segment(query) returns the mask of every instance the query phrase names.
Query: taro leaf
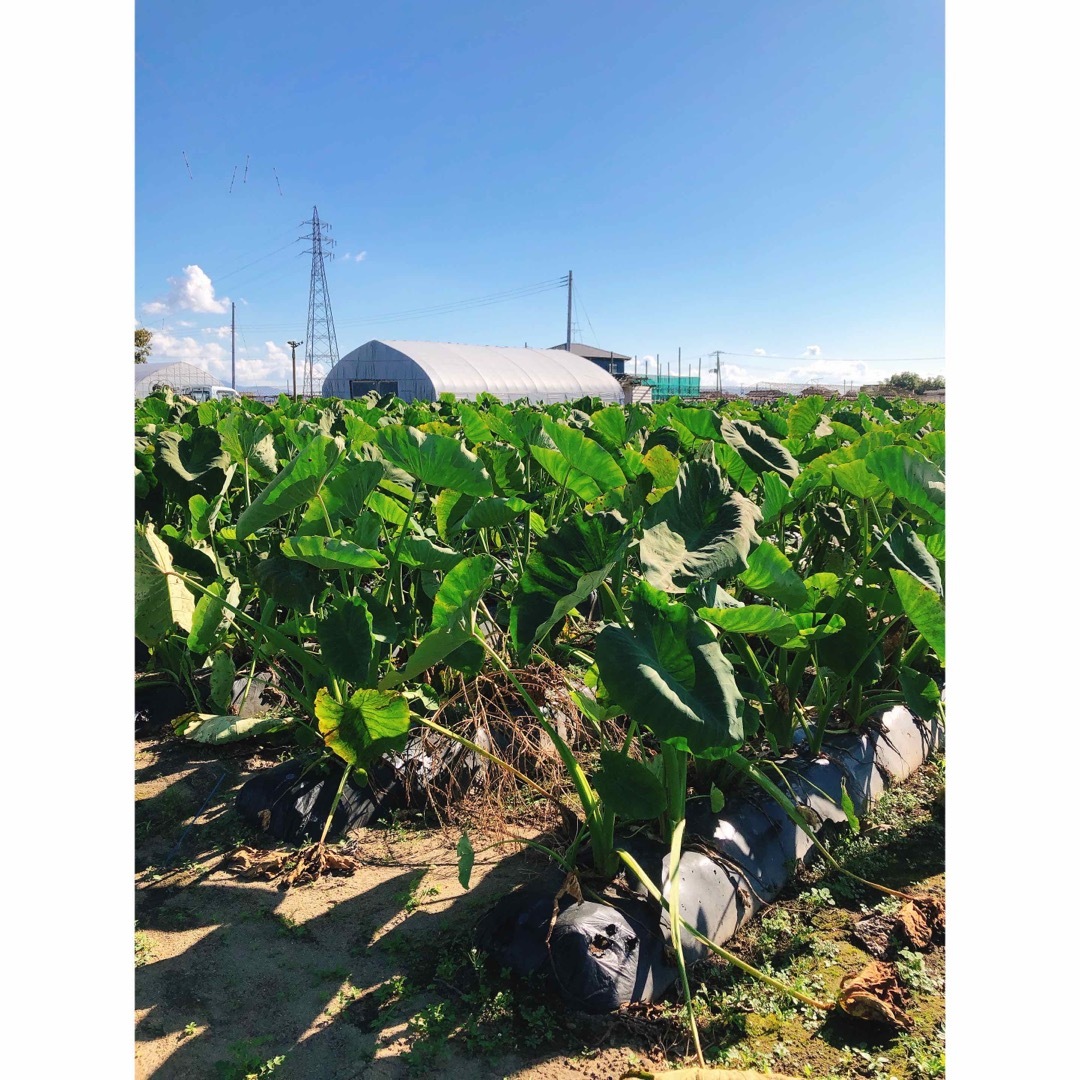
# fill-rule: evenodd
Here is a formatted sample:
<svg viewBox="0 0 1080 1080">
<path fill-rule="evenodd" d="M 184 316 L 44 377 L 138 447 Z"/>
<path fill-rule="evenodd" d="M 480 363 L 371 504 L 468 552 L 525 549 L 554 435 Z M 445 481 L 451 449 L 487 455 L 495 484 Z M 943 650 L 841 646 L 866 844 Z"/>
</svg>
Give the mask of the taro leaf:
<svg viewBox="0 0 1080 1080">
<path fill-rule="evenodd" d="M 491 479 L 479 459 L 455 438 L 434 434 L 426 434 L 415 428 L 398 424 L 380 429 L 375 440 L 380 451 L 389 462 L 423 483 L 441 489 L 447 488 L 476 496 L 488 496 L 492 494 Z"/>
<path fill-rule="evenodd" d="M 284 607 L 302 611 L 308 610 L 322 583 L 318 571 L 307 563 L 275 553 L 261 559 L 255 564 L 254 579 L 259 589 Z"/>
<path fill-rule="evenodd" d="M 894 494 L 926 514 L 931 520 L 940 524 L 945 521 L 945 478 L 938 467 L 915 451 L 903 446 L 893 445 L 872 452 L 865 458 L 867 468 L 882 480 Z"/>
<path fill-rule="evenodd" d="M 264 526 L 306 503 L 317 495 L 331 472 L 344 453 L 344 441 L 319 434 L 313 438 L 276 476 L 241 515 L 235 526 L 236 539 L 243 540 Z"/>
<path fill-rule="evenodd" d="M 788 438 L 802 438 L 815 431 L 820 421 L 822 412 L 825 406 L 825 398 L 819 395 L 810 395 L 797 401 L 790 409 L 787 416 L 788 430 Z"/>
<path fill-rule="evenodd" d="M 269 479 L 279 470 L 271 428 L 263 418 L 248 416 L 238 410 L 220 420 L 217 426 L 221 439 L 221 445 L 235 462 L 244 465 L 245 469 L 264 479 Z"/>
<path fill-rule="evenodd" d="M 687 627 L 687 642 L 694 666 L 693 688 L 676 679 L 660 660 L 648 625 L 637 625 L 633 631 L 613 624 L 604 628 L 596 640 L 595 653 L 598 670 L 610 697 L 624 708 L 632 719 L 675 747 L 705 758 L 722 757 L 741 746 L 744 738 L 743 716 L 744 702 L 736 684 L 733 669 L 713 637 L 693 615 Z"/>
<path fill-rule="evenodd" d="M 458 856 L 458 879 L 462 888 L 467 890 L 470 886 L 470 880 L 475 858 L 475 851 L 469 839 L 467 832 L 463 833 L 456 846 L 456 852 Z"/>
<path fill-rule="evenodd" d="M 482 671 L 486 656 L 483 646 L 474 638 L 470 638 L 452 650 L 445 658 L 445 664 L 456 673 L 467 679 L 474 678 Z"/>
<path fill-rule="evenodd" d="M 477 501 L 466 514 L 463 520 L 464 526 L 471 529 L 482 528 L 499 528 L 508 524 L 530 508 L 530 504 L 519 498 L 508 498 L 492 497 Z"/>
<path fill-rule="evenodd" d="M 891 569 L 890 574 L 895 585 L 905 612 L 915 627 L 925 638 L 937 655 L 942 665 L 945 666 L 945 612 L 943 600 L 934 590 L 924 585 L 910 574 L 899 570 Z"/>
<path fill-rule="evenodd" d="M 189 498 L 188 504 L 190 523 L 190 536 L 197 541 L 206 539 L 212 530 L 211 520 L 211 503 L 201 494 L 196 493 Z"/>
<path fill-rule="evenodd" d="M 842 489 L 861 499 L 876 499 L 887 491 L 886 485 L 870 471 L 865 460 L 855 460 L 830 466 L 830 476 Z"/>
<path fill-rule="evenodd" d="M 820 638 L 817 643 L 816 657 L 819 665 L 826 667 L 845 680 L 849 679 L 859 685 L 868 685 L 880 678 L 883 668 L 883 652 L 880 645 L 874 647 L 874 636 L 871 632 L 865 604 L 853 595 L 848 594 L 841 601 L 835 612 L 844 620 L 844 627 L 837 632 Z M 822 604 L 831 610 L 833 601 L 826 599 Z"/>
<path fill-rule="evenodd" d="M 601 514 L 577 513 L 557 529 L 540 540 L 530 555 L 511 604 L 510 633 L 516 654 L 522 660 L 536 641 L 541 640 L 575 607 L 606 580 L 616 562 L 623 558 L 631 536 L 624 519 L 614 511 Z"/>
<path fill-rule="evenodd" d="M 475 446 L 482 443 L 493 441 L 494 437 L 483 416 L 478 410 L 464 402 L 460 402 L 458 408 L 461 428 L 469 442 Z"/>
<path fill-rule="evenodd" d="M 437 592 L 432 610 L 431 627 L 437 629 L 461 625 L 472 628 L 477 604 L 490 586 L 496 562 L 490 555 L 483 554 L 462 560 L 446 574 Z"/>
<path fill-rule="evenodd" d="M 354 692 L 344 704 L 337 703 L 325 687 L 318 690 L 315 702 L 315 714 L 326 745 L 363 775 L 366 768 L 384 754 L 402 749 L 405 744 L 410 723 L 409 701 L 400 693 L 373 689 L 360 689 Z"/>
<path fill-rule="evenodd" d="M 680 463 L 679 458 L 672 454 L 664 445 L 658 445 L 651 448 L 643 457 L 644 464 L 653 481 L 653 490 L 658 499 L 663 490 L 674 486 L 678 478 Z"/>
<path fill-rule="evenodd" d="M 599 441 L 610 451 L 617 452 L 627 443 L 629 434 L 628 420 L 625 409 L 621 406 L 610 405 L 592 414 L 592 427 L 599 437 Z"/>
<path fill-rule="evenodd" d="M 385 469 L 383 462 L 375 460 L 348 460 L 329 478 L 321 494 L 330 515 L 350 520 L 359 519 L 364 512 L 367 499 L 384 477 Z"/>
<path fill-rule="evenodd" d="M 245 718 L 230 714 L 221 715 L 190 712 L 176 717 L 172 722 L 173 730 L 177 735 L 197 742 L 211 744 L 222 744 L 279 731 L 295 723 L 293 718 L 273 717 L 264 714 Z"/>
<path fill-rule="evenodd" d="M 762 505 L 763 521 L 769 522 L 793 504 L 788 487 L 776 472 L 767 472 L 760 477 L 765 497 Z"/>
<path fill-rule="evenodd" d="M 331 570 L 355 570 L 370 571 L 385 565 L 387 560 L 381 553 L 363 547 L 349 540 L 322 536 L 297 536 L 284 538 L 281 544 L 281 553 L 289 558 L 300 560 L 320 569 Z"/>
<path fill-rule="evenodd" d="M 460 492 L 445 489 L 435 498 L 435 518 L 438 535 L 445 543 L 449 543 L 461 531 L 465 516 L 476 500 L 471 496 L 464 495 Z"/>
<path fill-rule="evenodd" d="M 196 481 L 213 468 L 223 470 L 230 464 L 228 454 L 223 451 L 220 437 L 213 428 L 199 427 L 193 430 L 189 438 L 184 438 L 182 432 L 175 430 L 162 432 L 158 438 L 158 457 L 167 468 L 167 472 L 187 483 Z"/>
<path fill-rule="evenodd" d="M 911 527 L 899 521 L 893 528 L 884 544 L 879 548 L 878 558 L 883 566 L 908 572 L 923 584 L 931 588 L 940 595 L 944 594 L 937 561 Z M 880 538 L 880 532 L 875 527 L 874 534 L 875 540 Z"/>
<path fill-rule="evenodd" d="M 712 444 L 712 451 L 719 466 L 733 484 L 744 492 L 750 492 L 757 484 L 759 479 L 758 475 L 740 456 L 732 447 L 722 442 Z"/>
<path fill-rule="evenodd" d="M 624 821 L 640 821 L 658 817 L 663 813 L 667 805 L 666 794 L 662 783 L 646 765 L 621 753 L 603 749 L 600 753 L 600 769 L 590 777 L 590 781 L 606 808 Z"/>
<path fill-rule="evenodd" d="M 218 568 L 213 558 L 205 551 L 184 542 L 177 534 L 177 530 L 172 525 L 163 525 L 159 535 L 160 540 L 168 547 L 174 566 L 195 576 L 212 581 L 218 577 Z"/>
<path fill-rule="evenodd" d="M 407 509 L 395 499 L 381 491 L 377 490 L 371 493 L 367 500 L 367 508 L 391 525 L 404 526 L 408 519 Z"/>
<path fill-rule="evenodd" d="M 710 787 L 710 808 L 713 814 L 719 814 L 723 809 L 726 803 L 725 795 L 721 789 L 712 784 Z"/>
<path fill-rule="evenodd" d="M 775 644 L 781 645 L 797 635 L 797 628 L 791 617 L 778 609 L 763 605 L 748 605 L 743 607 L 733 608 L 703 608 L 698 610 L 698 616 L 727 632 L 746 634 L 759 634 L 764 635 Z"/>
<path fill-rule="evenodd" d="M 534 444 L 531 448 L 532 456 L 552 477 L 558 485 L 566 487 L 586 501 L 594 500 L 604 493 L 626 485 L 626 478 L 612 456 L 597 442 L 588 438 L 582 432 L 543 417 L 543 432 L 553 444 L 553 449 Z"/>
<path fill-rule="evenodd" d="M 682 464 L 674 487 L 647 511 L 639 552 L 646 579 L 656 588 L 681 593 L 698 581 L 729 578 L 745 569 L 751 549 L 761 541 L 754 527 L 762 518 L 757 506 L 732 489 L 715 462 L 692 460 Z"/>
<path fill-rule="evenodd" d="M 210 681 L 210 702 L 223 711 L 227 710 L 233 699 L 232 689 L 236 674 L 235 664 L 230 653 L 224 651 L 220 651 L 214 654 L 211 668 Z"/>
<path fill-rule="evenodd" d="M 334 606 L 319 623 L 317 637 L 324 662 L 335 676 L 355 685 L 367 683 L 374 647 L 371 616 L 363 599 L 357 596 L 339 598 Z"/>
<path fill-rule="evenodd" d="M 724 417 L 721 422 L 722 437 L 757 474 L 772 470 L 790 482 L 797 478 L 800 470 L 798 463 L 789 450 L 759 427 L 743 420 L 732 420 Z"/>
<path fill-rule="evenodd" d="M 906 705 L 914 714 L 924 720 L 929 720 L 935 715 L 937 705 L 940 700 L 940 691 L 935 681 L 929 676 L 908 667 L 900 667 L 899 678 Z"/>
<path fill-rule="evenodd" d="M 425 537 L 403 537 L 398 550 L 399 559 L 402 564 L 410 567 L 431 570 L 448 571 L 458 564 L 464 557 L 461 553 L 437 544 Z"/>
<path fill-rule="evenodd" d="M 344 539 L 350 539 L 358 546 L 369 549 L 376 549 L 381 542 L 382 532 L 382 521 L 378 514 L 365 512 L 358 518 L 354 527 L 348 536 L 343 536 Z"/>
<path fill-rule="evenodd" d="M 739 576 L 740 580 L 751 591 L 779 602 L 790 608 L 799 609 L 806 603 L 807 594 L 805 585 L 795 572 L 786 556 L 770 542 L 764 540 L 749 557 L 746 569 Z"/>
<path fill-rule="evenodd" d="M 207 592 L 201 595 L 195 606 L 192 618 L 191 630 L 187 640 L 188 649 L 194 653 L 204 654 L 209 653 L 215 643 L 218 629 L 225 618 L 231 619 L 231 614 L 226 607 L 226 600 L 234 609 L 238 604 L 241 589 L 240 582 L 234 580 L 229 586 L 221 579 L 210 584 Z"/>
<path fill-rule="evenodd" d="M 721 424 L 720 419 L 712 409 L 703 407 L 673 405 L 666 410 L 669 421 L 681 425 L 687 429 L 696 443 L 702 440 L 715 440 L 721 438 Z"/>
<path fill-rule="evenodd" d="M 135 546 L 135 635 L 145 645 L 153 647 L 177 627 L 190 632 L 195 605 L 194 597 L 185 584 L 174 575 L 173 560 L 168 547 L 156 533 L 152 524 L 136 527 Z"/>
<path fill-rule="evenodd" d="M 429 631 L 420 641 L 402 669 L 389 671 L 380 682 L 380 688 L 387 689 L 412 678 L 436 664 L 445 660 L 457 649 L 474 638 L 475 611 L 477 604 L 490 586 L 496 561 L 486 554 L 464 559 L 446 574 L 435 595 Z"/>
</svg>

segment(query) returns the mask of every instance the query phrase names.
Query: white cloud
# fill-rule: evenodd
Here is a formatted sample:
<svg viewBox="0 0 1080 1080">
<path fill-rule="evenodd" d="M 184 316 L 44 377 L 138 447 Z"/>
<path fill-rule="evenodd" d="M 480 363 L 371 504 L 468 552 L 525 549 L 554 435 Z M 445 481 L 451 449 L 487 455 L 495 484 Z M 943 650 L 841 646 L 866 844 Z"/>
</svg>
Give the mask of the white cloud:
<svg viewBox="0 0 1080 1080">
<path fill-rule="evenodd" d="M 211 313 L 224 314 L 230 310 L 230 301 L 227 297 L 219 299 L 215 297 L 211 279 L 197 264 L 184 267 L 182 277 L 169 277 L 170 292 L 166 298 L 151 301 L 143 305 L 143 312 L 153 315 L 182 310 L 207 314 Z"/>
<path fill-rule="evenodd" d="M 766 351 L 762 348 L 755 348 L 752 353 L 756 356 L 766 356 Z"/>
<path fill-rule="evenodd" d="M 813 359 L 818 359 L 821 355 L 821 347 L 818 345 L 808 345 L 802 354 L 804 358 Z"/>
<path fill-rule="evenodd" d="M 874 380 L 866 364 L 859 361 L 817 361 L 807 364 L 794 366 L 767 376 L 758 376 L 768 381 L 799 383 L 823 383 L 829 385 L 839 385 L 846 383 L 866 384 Z"/>
<path fill-rule="evenodd" d="M 213 343 L 201 343 L 192 337 L 176 337 L 166 331 L 153 331 L 151 360 L 156 362 L 181 360 L 211 369 L 209 365 L 216 361 L 229 359 L 223 346 Z"/>
<path fill-rule="evenodd" d="M 212 335 L 218 338 L 227 338 L 231 336 L 232 330 L 231 325 L 225 325 L 216 327 L 207 327 L 203 328 L 202 332 L 207 335 Z M 177 324 L 181 326 L 186 324 Z"/>
<path fill-rule="evenodd" d="M 349 261 L 360 262 L 365 260 L 367 252 L 364 250 L 354 254 L 346 252 L 342 256 L 343 261 Z"/>
</svg>

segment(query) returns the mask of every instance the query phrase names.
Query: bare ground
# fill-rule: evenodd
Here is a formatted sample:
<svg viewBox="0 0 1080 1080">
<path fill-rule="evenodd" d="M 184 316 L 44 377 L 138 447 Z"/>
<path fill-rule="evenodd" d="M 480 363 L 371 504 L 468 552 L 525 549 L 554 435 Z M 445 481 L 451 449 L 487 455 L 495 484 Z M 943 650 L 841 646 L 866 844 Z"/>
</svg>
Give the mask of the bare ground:
<svg viewBox="0 0 1080 1080">
<path fill-rule="evenodd" d="M 511 1077 L 532 1080 L 621 1077 L 631 1069 L 650 1071 L 693 1064 L 678 1001 L 630 1008 L 612 1016 L 592 1017 L 569 1011 L 543 980 L 525 982 L 491 971 L 472 947 L 475 922 L 502 894 L 548 869 L 536 855 L 512 844 L 485 851 L 485 836 L 472 833 L 478 856 L 470 890 L 459 885 L 454 847 L 460 832 L 404 819 L 354 834 L 349 849 L 363 864 L 358 873 L 284 891 L 271 882 L 243 880 L 228 868 L 234 848 L 255 839 L 231 809 L 235 792 L 255 768 L 278 760 L 269 748 L 207 749 L 159 731 L 136 738 L 135 1078 L 310 1078 Z M 709 1063 L 814 1077 L 923 1077 L 943 1074 L 944 949 L 937 946 L 903 958 L 915 1027 L 907 1034 L 840 1015 L 797 1008 L 721 962 L 700 964 L 691 983 Z M 845 894 L 844 880 L 816 873 L 805 878 L 732 944 L 740 954 L 820 992 L 835 993 L 841 977 L 870 959 L 850 932 L 880 894 Z M 887 884 L 944 894 L 944 836 L 940 795 L 944 777 L 932 776 L 898 798 L 891 816 L 854 841 L 850 857 Z"/>
</svg>

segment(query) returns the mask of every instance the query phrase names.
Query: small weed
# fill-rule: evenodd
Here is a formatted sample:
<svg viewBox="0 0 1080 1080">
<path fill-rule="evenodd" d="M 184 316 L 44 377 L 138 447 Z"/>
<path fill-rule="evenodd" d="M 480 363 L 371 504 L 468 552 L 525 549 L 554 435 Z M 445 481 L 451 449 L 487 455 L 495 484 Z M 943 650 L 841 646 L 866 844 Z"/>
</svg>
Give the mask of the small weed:
<svg viewBox="0 0 1080 1080">
<path fill-rule="evenodd" d="M 279 934 L 298 940 L 310 941 L 314 940 L 314 936 L 306 924 L 297 922 L 283 913 L 274 912 L 267 914 L 277 923 Z"/>
<path fill-rule="evenodd" d="M 827 906 L 836 907 L 836 902 L 829 888 L 821 887 L 808 889 L 803 898 L 812 910 L 819 910 Z"/>
<path fill-rule="evenodd" d="M 399 974 L 392 977 L 375 989 L 374 998 L 381 1009 L 388 1004 L 404 996 L 407 988 L 407 980 L 405 976 Z"/>
<path fill-rule="evenodd" d="M 926 970 L 924 956 L 907 948 L 899 950 L 896 962 L 896 967 L 900 981 L 911 990 L 924 993 L 936 993 L 942 989 L 942 981 L 934 978 Z"/>
<path fill-rule="evenodd" d="M 267 1039 L 257 1038 L 233 1044 L 229 1049 L 231 1060 L 220 1060 L 214 1064 L 219 1080 L 261 1080 L 272 1075 L 278 1066 L 285 1062 L 285 1055 L 279 1055 L 262 1060 L 257 1048 Z"/>
<path fill-rule="evenodd" d="M 135 966 L 138 967 L 151 963 L 155 958 L 149 936 L 144 932 L 136 930 L 135 935 Z"/>
<path fill-rule="evenodd" d="M 184 1028 L 180 1034 L 181 1039 L 182 1038 L 194 1036 L 197 1032 L 198 1026 L 195 1021 L 190 1021 Z"/>
</svg>

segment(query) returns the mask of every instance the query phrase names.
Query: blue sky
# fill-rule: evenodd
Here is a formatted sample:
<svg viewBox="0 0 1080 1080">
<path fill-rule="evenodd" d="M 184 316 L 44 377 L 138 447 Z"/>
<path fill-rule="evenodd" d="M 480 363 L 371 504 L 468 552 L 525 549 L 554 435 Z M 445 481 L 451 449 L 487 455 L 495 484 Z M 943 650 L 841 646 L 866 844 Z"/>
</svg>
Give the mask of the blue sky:
<svg viewBox="0 0 1080 1080">
<path fill-rule="evenodd" d="M 373 337 L 550 346 L 565 338 L 567 270 L 574 271 L 574 339 L 669 365 L 706 376 L 713 350 L 724 350 L 724 382 L 799 379 L 868 382 L 901 370 L 944 374 L 944 357 L 944 7 L 940 0 L 868 3 L 792 0 L 756 4 L 701 2 L 496 3 L 477 0 L 360 5 L 337 3 L 139 3 L 135 17 L 135 317 L 155 333 L 154 359 L 189 358 L 229 381 L 231 303 L 236 303 L 237 384 L 285 383 L 291 339 L 305 339 L 311 266 L 303 224 L 316 206 L 336 242 L 326 272 L 341 356 Z"/>
</svg>

